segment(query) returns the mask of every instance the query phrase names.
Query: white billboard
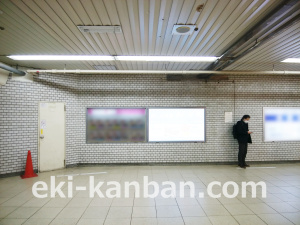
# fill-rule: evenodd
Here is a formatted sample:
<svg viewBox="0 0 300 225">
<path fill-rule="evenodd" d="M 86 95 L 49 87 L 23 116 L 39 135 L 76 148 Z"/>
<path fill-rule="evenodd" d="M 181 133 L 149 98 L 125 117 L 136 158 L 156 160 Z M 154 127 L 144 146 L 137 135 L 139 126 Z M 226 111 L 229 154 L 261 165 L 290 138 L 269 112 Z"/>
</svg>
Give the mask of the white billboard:
<svg viewBox="0 0 300 225">
<path fill-rule="evenodd" d="M 148 112 L 149 119 L 148 124 L 148 141 L 151 142 L 205 142 L 205 108 L 151 108 Z"/>
<path fill-rule="evenodd" d="M 275 141 L 300 141 L 300 107 L 263 107 L 263 115 L 264 137 L 264 141 L 268 142 Z"/>
</svg>

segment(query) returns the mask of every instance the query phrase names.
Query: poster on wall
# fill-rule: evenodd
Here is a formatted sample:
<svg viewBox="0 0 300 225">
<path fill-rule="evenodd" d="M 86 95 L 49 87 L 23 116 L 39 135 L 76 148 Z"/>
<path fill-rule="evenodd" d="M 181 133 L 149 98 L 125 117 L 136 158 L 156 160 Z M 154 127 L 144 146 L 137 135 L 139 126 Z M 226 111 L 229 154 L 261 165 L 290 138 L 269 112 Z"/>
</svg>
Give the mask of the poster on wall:
<svg viewBox="0 0 300 225">
<path fill-rule="evenodd" d="M 263 120 L 264 140 L 265 142 L 286 141 L 300 141 L 300 107 L 263 107 Z"/>
<path fill-rule="evenodd" d="M 116 143 L 139 142 L 146 142 L 146 108 L 87 108 L 86 115 L 86 143 Z"/>
<path fill-rule="evenodd" d="M 205 108 L 150 108 L 148 111 L 148 141 L 151 142 L 205 142 Z"/>
</svg>

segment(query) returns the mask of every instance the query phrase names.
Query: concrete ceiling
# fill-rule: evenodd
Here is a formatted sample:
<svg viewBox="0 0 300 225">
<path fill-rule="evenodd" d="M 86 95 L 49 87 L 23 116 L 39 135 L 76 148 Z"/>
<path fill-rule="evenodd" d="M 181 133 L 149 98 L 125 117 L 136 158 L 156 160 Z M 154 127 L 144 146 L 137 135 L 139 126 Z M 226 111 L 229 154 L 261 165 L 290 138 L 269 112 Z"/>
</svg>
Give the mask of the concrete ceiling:
<svg viewBox="0 0 300 225">
<path fill-rule="evenodd" d="M 114 66 L 119 70 L 202 70 L 208 67 L 210 63 L 125 62 L 115 61 L 15 61 L 8 59 L 7 55 L 47 54 L 106 55 L 159 55 L 182 56 L 220 56 L 231 46 L 269 13 L 285 1 L 279 0 L 0 0 L 0 26 L 5 29 L 0 31 L 0 61 L 13 66 L 18 65 L 28 67 L 46 69 L 94 69 L 94 65 L 107 66 Z M 289 57 L 300 57 L 300 24 L 298 21 L 268 41 L 226 68 L 232 70 L 284 70 L 300 70 L 300 64 L 288 64 L 279 62 Z M 120 25 L 123 33 L 111 34 L 97 34 L 83 33 L 78 30 L 77 25 Z M 195 24 L 198 29 L 188 36 L 178 36 L 172 35 L 173 24 Z M 297 16 L 300 10 L 300 3 L 294 7 L 293 13 Z M 204 3 L 204 7 L 199 13 L 195 8 Z"/>
</svg>

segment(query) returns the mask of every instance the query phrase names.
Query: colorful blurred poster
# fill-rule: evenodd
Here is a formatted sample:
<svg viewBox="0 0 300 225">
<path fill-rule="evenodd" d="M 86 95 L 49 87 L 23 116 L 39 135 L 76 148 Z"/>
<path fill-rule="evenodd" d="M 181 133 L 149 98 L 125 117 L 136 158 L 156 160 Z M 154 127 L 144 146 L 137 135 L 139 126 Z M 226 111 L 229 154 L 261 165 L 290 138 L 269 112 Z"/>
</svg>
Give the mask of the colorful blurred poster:
<svg viewBox="0 0 300 225">
<path fill-rule="evenodd" d="M 103 108 L 87 108 L 87 135 L 87 143 L 110 143 L 139 142 L 146 142 L 146 108 L 113 108 L 109 109 Z"/>
<path fill-rule="evenodd" d="M 293 108 L 285 107 L 287 108 L 279 107 L 264 107 L 263 110 L 264 135 L 264 141 L 268 142 L 275 141 L 300 141 L 300 108 Z"/>
</svg>

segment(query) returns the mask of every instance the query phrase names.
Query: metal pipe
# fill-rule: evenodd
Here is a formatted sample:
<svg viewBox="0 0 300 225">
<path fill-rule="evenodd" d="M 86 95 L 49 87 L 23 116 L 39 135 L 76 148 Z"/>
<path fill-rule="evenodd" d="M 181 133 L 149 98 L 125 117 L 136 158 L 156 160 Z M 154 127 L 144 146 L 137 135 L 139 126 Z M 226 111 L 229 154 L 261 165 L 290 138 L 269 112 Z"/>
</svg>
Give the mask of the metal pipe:
<svg viewBox="0 0 300 225">
<path fill-rule="evenodd" d="M 270 40 L 273 37 L 284 30 L 291 25 L 299 22 L 299 12 L 297 12 L 299 8 L 299 0 L 286 0 L 281 3 L 261 20 L 252 28 L 244 35 L 234 43 L 223 53 L 221 57 L 206 68 L 208 70 L 222 70 L 232 64 L 245 55 L 252 51 L 265 42 Z M 269 32 L 273 29 L 278 26 L 279 25 L 277 29 L 266 36 L 263 36 Z M 239 52 L 244 49 L 251 44 L 252 46 L 240 53 Z M 253 45 L 253 41 L 255 44 Z"/>
<path fill-rule="evenodd" d="M 236 75 L 300 75 L 300 71 L 236 71 L 238 70 L 230 71 L 229 70 L 223 71 L 211 71 L 207 70 L 191 71 L 174 71 L 170 70 L 166 71 L 162 70 L 27 70 L 28 73 L 40 74 L 41 73 L 49 73 L 70 74 L 104 74 L 102 75 L 109 74 L 134 74 L 138 75 L 143 74 L 173 74 L 190 75 L 195 74 L 193 75 L 206 74 L 208 75 L 211 74 Z"/>
<path fill-rule="evenodd" d="M 13 72 L 15 74 L 17 74 L 21 76 L 25 76 L 27 74 L 23 71 L 21 71 L 19 70 L 14 68 L 0 62 L 0 68 L 1 68 L 8 71 Z"/>
</svg>

